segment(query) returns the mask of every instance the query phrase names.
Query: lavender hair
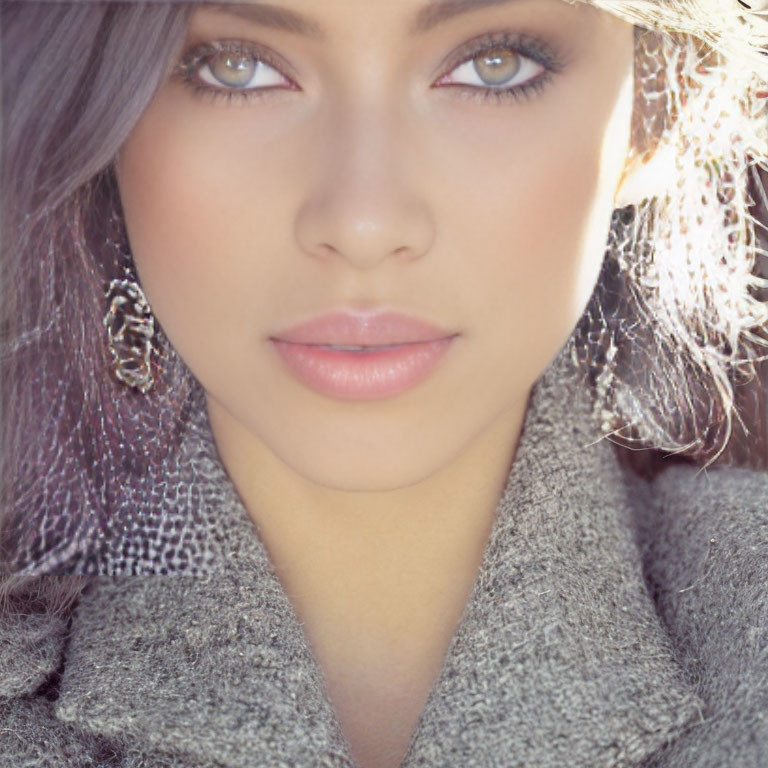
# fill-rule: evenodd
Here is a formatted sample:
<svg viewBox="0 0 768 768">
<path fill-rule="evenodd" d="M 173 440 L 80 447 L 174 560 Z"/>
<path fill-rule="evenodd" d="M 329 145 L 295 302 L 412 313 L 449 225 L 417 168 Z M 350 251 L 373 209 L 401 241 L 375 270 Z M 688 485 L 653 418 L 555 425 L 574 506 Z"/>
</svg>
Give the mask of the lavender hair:
<svg viewBox="0 0 768 768">
<path fill-rule="evenodd" d="M 114 157 L 152 97 L 182 41 L 191 5 L 166 3 L 94 2 L 53 3 L 3 2 L 0 8 L 2 35 L 2 135 L 0 299 L 0 456 L 0 574 L 7 574 L 9 593 L 21 546 L 32 553 L 51 544 L 32 537 L 39 521 L 58 516 L 62 539 L 83 527 L 77 511 L 98 505 L 108 510 L 110 497 L 119 491 L 119 482 L 104 475 L 101 458 L 110 455 L 125 472 L 140 473 L 144 464 L 172 447 L 175 422 L 152 413 L 159 400 L 144 400 L 108 375 L 109 361 L 101 339 L 104 289 L 114 269 L 103 249 L 103 224 L 114 194 L 110 167 Z M 186 377 L 170 365 L 158 388 L 159 399 L 184 405 Z M 64 605 L 68 589 L 59 590 Z"/>
</svg>

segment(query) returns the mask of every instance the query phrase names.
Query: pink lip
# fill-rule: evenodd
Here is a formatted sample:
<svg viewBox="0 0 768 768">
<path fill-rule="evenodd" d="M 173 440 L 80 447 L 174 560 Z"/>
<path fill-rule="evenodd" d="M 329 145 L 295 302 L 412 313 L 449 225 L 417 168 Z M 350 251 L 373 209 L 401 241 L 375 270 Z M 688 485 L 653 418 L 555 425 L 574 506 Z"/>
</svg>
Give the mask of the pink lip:
<svg viewBox="0 0 768 768">
<path fill-rule="evenodd" d="M 366 313 L 333 312 L 291 327 L 270 337 L 279 356 L 289 370 L 299 381 L 322 394 L 342 399 L 369 400 L 395 396 L 413 387 L 431 374 L 445 355 L 457 335 L 420 319 L 392 312 Z M 333 349 L 338 346 L 365 348 L 360 350 Z"/>
<path fill-rule="evenodd" d="M 372 346 L 389 345 L 437 340 L 455 334 L 418 318 L 392 312 L 365 313 L 333 312 L 296 325 L 275 334 L 273 338 L 282 341 L 303 344 Z"/>
</svg>

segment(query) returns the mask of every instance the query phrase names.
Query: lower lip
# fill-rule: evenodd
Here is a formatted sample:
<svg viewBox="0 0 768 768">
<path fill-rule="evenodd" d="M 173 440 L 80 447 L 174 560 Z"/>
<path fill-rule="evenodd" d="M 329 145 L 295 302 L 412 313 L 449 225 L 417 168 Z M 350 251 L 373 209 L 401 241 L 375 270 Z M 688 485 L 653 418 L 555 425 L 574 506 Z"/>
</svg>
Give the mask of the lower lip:
<svg viewBox="0 0 768 768">
<path fill-rule="evenodd" d="M 455 336 L 433 341 L 407 344 L 365 352 L 338 350 L 323 346 L 293 343 L 272 339 L 276 350 L 292 374 L 301 382 L 318 393 L 337 398 L 355 400 L 370 400 L 391 397 L 407 391 L 425 379 L 433 372 L 448 350 Z"/>
</svg>

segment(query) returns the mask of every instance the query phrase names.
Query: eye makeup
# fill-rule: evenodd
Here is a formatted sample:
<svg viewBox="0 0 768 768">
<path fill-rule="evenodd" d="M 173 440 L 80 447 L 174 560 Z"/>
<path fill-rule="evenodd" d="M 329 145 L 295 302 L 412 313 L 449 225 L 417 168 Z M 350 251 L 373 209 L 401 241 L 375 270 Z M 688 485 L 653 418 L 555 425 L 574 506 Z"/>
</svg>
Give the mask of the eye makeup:
<svg viewBox="0 0 768 768">
<path fill-rule="evenodd" d="M 172 74 L 184 84 L 190 87 L 195 95 L 216 100 L 222 98 L 231 101 L 246 101 L 265 97 L 271 90 L 301 90 L 291 77 L 285 74 L 287 66 L 283 60 L 265 47 L 243 40 L 217 40 L 196 45 L 187 50 Z M 228 53 L 240 59 L 249 59 L 255 64 L 267 65 L 281 75 L 286 84 L 278 86 L 248 88 L 228 87 L 223 82 L 220 87 L 201 80 L 200 73 L 215 57 Z"/>
<path fill-rule="evenodd" d="M 475 100 L 505 102 L 531 96 L 542 91 L 553 76 L 563 70 L 566 65 L 564 58 L 555 46 L 539 37 L 510 31 L 503 31 L 481 35 L 466 42 L 450 55 L 445 66 L 446 75 L 441 75 L 437 83 L 458 67 L 479 57 L 499 49 L 505 49 L 539 65 L 543 68 L 540 74 L 516 85 L 500 87 L 457 84 L 447 84 L 439 86 L 455 89 L 461 95 Z"/>
<path fill-rule="evenodd" d="M 566 67 L 566 62 L 555 46 L 540 37 L 508 31 L 499 31 L 478 36 L 466 42 L 450 55 L 442 67 L 443 73 L 432 87 L 453 89 L 462 97 L 480 101 L 511 102 L 541 92 L 555 75 Z M 216 100 L 221 99 L 244 102 L 269 96 L 271 91 L 301 90 L 291 75 L 285 71 L 290 69 L 284 60 L 266 47 L 244 40 L 216 40 L 191 46 L 174 69 L 173 76 L 190 88 L 195 95 Z M 508 86 L 490 85 L 486 86 L 457 83 L 439 84 L 458 67 L 488 54 L 504 50 L 542 67 L 539 74 L 521 83 Z M 240 62 L 250 60 L 255 69 L 259 65 L 273 69 L 283 80 L 283 84 L 264 87 L 244 87 L 213 84 L 210 66 L 214 58 L 229 53 Z M 208 74 L 205 80 L 200 76 L 204 70 Z"/>
</svg>

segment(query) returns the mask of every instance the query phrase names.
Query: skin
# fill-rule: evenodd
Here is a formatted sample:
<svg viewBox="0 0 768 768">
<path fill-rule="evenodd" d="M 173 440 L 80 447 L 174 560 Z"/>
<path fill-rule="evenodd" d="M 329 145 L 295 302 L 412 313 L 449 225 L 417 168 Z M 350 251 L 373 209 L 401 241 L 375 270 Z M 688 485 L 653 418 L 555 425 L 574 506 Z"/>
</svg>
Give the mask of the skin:
<svg viewBox="0 0 768 768">
<path fill-rule="evenodd" d="M 366 768 L 398 766 L 471 590 L 519 437 L 531 387 L 564 344 L 586 306 L 599 272 L 612 211 L 632 177 L 627 168 L 633 93 L 631 25 L 589 6 L 552 0 L 522 0 L 474 9 L 413 37 L 407 29 L 422 0 L 361 3 L 353 0 L 276 0 L 275 4 L 313 18 L 325 29 L 325 41 L 267 28 L 210 8 L 194 11 L 184 50 L 206 41 L 234 39 L 260 44 L 276 54 L 279 74 L 264 70 L 280 87 L 251 100 L 211 99 L 170 74 L 118 155 L 117 172 L 134 259 L 149 302 L 171 341 L 205 388 L 213 433 L 221 458 L 257 527 L 307 634 L 357 761 Z M 396 397 L 358 402 L 323 397 L 289 375 L 267 339 L 280 329 L 333 309 L 375 308 L 413 313 L 461 335 L 437 370 L 418 386 Z M 508 29 L 544 39 L 563 65 L 538 92 L 505 101 L 471 99 L 468 70 L 452 54 L 473 37 Z M 467 84 L 464 91 L 445 85 L 445 79 Z"/>
</svg>

